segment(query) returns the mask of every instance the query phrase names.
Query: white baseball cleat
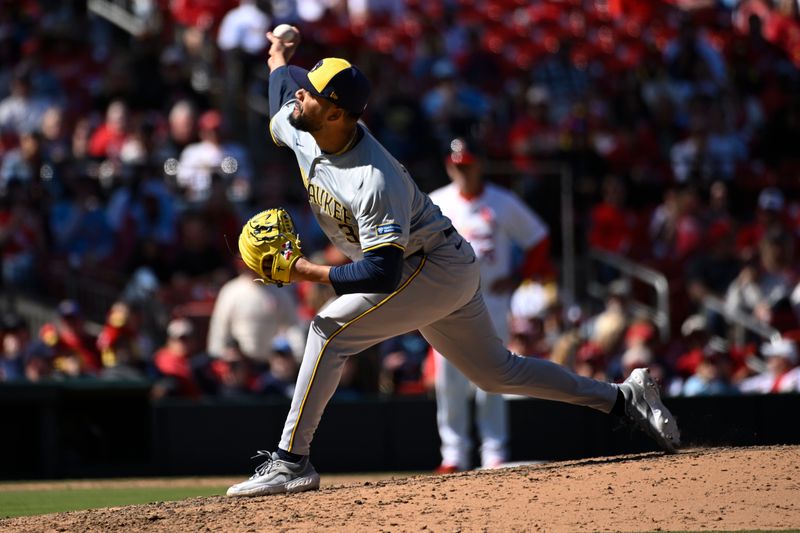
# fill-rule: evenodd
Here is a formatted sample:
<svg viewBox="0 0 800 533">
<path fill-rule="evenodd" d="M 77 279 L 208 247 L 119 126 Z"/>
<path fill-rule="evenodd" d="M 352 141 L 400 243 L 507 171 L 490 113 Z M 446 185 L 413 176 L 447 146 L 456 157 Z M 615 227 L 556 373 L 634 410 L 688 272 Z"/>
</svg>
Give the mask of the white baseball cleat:
<svg viewBox="0 0 800 533">
<path fill-rule="evenodd" d="M 307 455 L 297 464 L 280 459 L 277 453 L 259 450 L 254 458 L 263 456 L 267 459 L 256 469 L 255 474 L 245 481 L 231 486 L 227 491 L 227 496 L 259 496 L 286 493 L 294 493 L 319 489 L 320 481 L 319 475 L 311 464 Z"/>
<path fill-rule="evenodd" d="M 680 434 L 675 419 L 661 401 L 658 386 L 651 376 L 646 368 L 637 368 L 630 375 L 619 387 L 625 399 L 625 411 L 629 419 L 639 428 L 656 440 L 660 447 L 670 453 L 674 453 L 680 445 Z"/>
</svg>

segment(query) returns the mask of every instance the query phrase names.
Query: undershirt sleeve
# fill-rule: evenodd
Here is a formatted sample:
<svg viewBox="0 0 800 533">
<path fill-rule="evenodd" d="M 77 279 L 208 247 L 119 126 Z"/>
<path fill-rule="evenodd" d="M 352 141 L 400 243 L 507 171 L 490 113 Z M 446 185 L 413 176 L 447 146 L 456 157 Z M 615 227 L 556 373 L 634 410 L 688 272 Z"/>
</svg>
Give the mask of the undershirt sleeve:
<svg viewBox="0 0 800 533">
<path fill-rule="evenodd" d="M 365 252 L 363 259 L 352 263 L 331 268 L 329 275 L 331 283 L 337 295 L 356 293 L 389 293 L 395 290 L 400 283 L 403 261 L 403 250 L 394 246 L 387 245 Z"/>
</svg>

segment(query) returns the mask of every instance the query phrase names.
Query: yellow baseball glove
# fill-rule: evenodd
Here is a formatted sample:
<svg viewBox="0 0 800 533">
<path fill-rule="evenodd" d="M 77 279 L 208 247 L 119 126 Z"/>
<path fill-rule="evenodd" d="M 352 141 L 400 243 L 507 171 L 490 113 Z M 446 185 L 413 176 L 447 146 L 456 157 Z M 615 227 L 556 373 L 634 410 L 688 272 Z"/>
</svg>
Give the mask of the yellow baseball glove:
<svg viewBox="0 0 800 533">
<path fill-rule="evenodd" d="M 303 255 L 293 222 L 288 212 L 282 208 L 273 208 L 261 212 L 251 218 L 245 223 L 239 238 L 239 250 L 242 258 L 247 266 L 261 276 L 263 282 L 276 284 L 280 286 L 290 282 L 290 274 L 292 266 Z"/>
</svg>

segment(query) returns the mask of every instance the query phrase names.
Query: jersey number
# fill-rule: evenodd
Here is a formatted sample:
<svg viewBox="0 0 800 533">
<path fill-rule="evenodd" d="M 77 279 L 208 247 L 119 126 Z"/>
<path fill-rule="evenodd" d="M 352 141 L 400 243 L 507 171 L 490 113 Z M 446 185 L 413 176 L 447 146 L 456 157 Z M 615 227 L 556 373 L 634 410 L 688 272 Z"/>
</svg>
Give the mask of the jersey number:
<svg viewBox="0 0 800 533">
<path fill-rule="evenodd" d="M 360 241 L 356 235 L 353 227 L 349 225 L 345 224 L 338 224 L 340 229 L 345 236 L 346 240 L 351 243 L 357 243 Z"/>
</svg>

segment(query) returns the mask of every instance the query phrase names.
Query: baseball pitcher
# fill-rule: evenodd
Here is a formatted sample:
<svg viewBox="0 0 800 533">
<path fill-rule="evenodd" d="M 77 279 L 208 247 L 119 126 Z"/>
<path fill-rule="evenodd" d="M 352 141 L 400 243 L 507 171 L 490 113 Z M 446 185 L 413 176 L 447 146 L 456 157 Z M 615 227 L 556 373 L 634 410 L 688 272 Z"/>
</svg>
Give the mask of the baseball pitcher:
<svg viewBox="0 0 800 533">
<path fill-rule="evenodd" d="M 252 496 L 318 489 L 319 476 L 309 461 L 311 441 L 324 409 L 336 389 L 346 359 L 383 340 L 418 329 L 427 341 L 479 387 L 490 392 L 519 394 L 582 405 L 627 417 L 657 440 L 664 449 L 674 450 L 680 440 L 675 422 L 660 400 L 656 384 L 642 368 L 620 386 L 577 376 L 557 364 L 510 353 L 497 336 L 479 289 L 481 272 L 473 250 L 425 194 L 419 190 L 404 167 L 385 150 L 359 120 L 368 103 L 370 83 L 358 68 L 341 58 L 323 58 L 310 71 L 288 64 L 299 41 L 282 41 L 270 32 L 270 135 L 275 143 L 294 151 L 311 208 L 327 237 L 354 262 L 336 267 L 315 264 L 304 257 L 291 220 L 284 210 L 272 209 L 259 213 L 244 225 L 238 244 L 243 260 L 268 283 L 282 284 L 300 280 L 331 284 L 338 296 L 312 320 L 292 402 L 276 452 L 258 451 L 265 460 L 250 478 L 227 489 L 230 496 Z"/>
</svg>

